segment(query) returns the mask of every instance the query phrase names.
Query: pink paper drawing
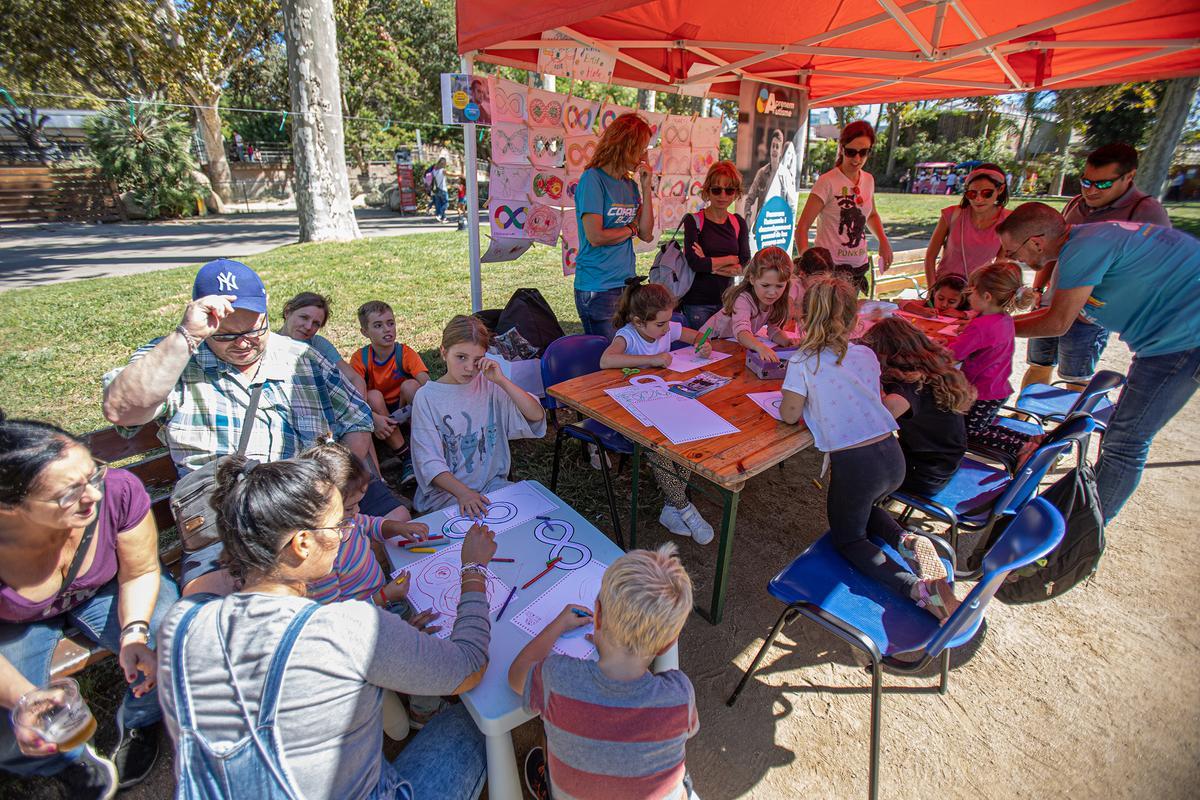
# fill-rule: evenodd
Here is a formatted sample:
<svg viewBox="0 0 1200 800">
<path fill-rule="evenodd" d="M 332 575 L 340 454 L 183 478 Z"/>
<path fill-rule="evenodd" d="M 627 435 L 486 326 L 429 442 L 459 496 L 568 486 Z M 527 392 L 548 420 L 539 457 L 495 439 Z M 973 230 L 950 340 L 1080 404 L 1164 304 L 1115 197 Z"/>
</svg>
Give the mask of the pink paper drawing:
<svg viewBox="0 0 1200 800">
<path fill-rule="evenodd" d="M 663 230 L 673 230 L 679 226 L 686 211 L 685 204 L 685 200 L 680 198 L 670 198 L 662 200 L 659 206 L 659 214 Z"/>
<path fill-rule="evenodd" d="M 632 238 L 634 253 L 648 253 L 654 251 L 658 248 L 663 231 L 662 222 L 656 213 L 654 224 L 650 241 L 643 241 L 638 235 Z"/>
<path fill-rule="evenodd" d="M 565 96 L 557 93 L 539 89 L 529 88 L 526 106 L 527 119 L 531 127 L 561 127 L 563 123 Z"/>
<path fill-rule="evenodd" d="M 599 118 L 599 126 L 598 130 L 601 134 L 618 116 L 629 113 L 634 113 L 634 109 L 626 107 L 607 101 L 601 107 Z"/>
<path fill-rule="evenodd" d="M 524 122 L 527 117 L 527 87 L 509 80 L 492 76 L 490 80 L 490 86 L 493 122 Z"/>
<path fill-rule="evenodd" d="M 719 150 L 716 148 L 700 148 L 692 147 L 691 172 L 692 175 L 703 179 L 707 172 L 719 159 Z"/>
<path fill-rule="evenodd" d="M 439 613 L 442 626 L 434 635 L 440 638 L 448 638 L 452 630 L 461 593 L 461 582 L 459 571 L 461 564 L 461 544 L 442 549 L 437 553 L 412 563 L 407 568 L 411 577 L 408 599 L 413 606 L 421 611 L 433 610 Z M 498 611 L 511 590 L 489 570 L 486 572 L 489 612 Z"/>
<path fill-rule="evenodd" d="M 661 143 L 664 147 L 681 146 L 690 148 L 692 132 L 692 117 L 680 115 L 669 115 L 662 128 Z"/>
<path fill-rule="evenodd" d="M 488 205 L 489 220 L 491 225 L 491 234 L 493 238 L 508 237 L 527 237 L 525 230 L 528 219 L 530 208 L 528 201 L 524 199 L 489 198 Z"/>
<path fill-rule="evenodd" d="M 694 120 L 692 128 L 692 138 L 691 143 L 694 148 L 711 148 L 715 149 L 719 147 L 722 117 L 700 117 Z"/>
<path fill-rule="evenodd" d="M 569 97 L 565 103 L 563 113 L 564 126 L 568 134 L 591 133 L 596 123 L 600 107 L 600 102 L 576 97 Z"/>
<path fill-rule="evenodd" d="M 530 128 L 528 133 L 529 141 L 529 160 L 533 166 L 541 168 L 554 168 L 562 166 L 564 158 L 564 134 L 562 128 Z"/>
<path fill-rule="evenodd" d="M 675 146 L 663 147 L 662 174 L 691 174 L 692 152 L 690 148 Z"/>
<path fill-rule="evenodd" d="M 562 216 L 561 240 L 562 248 L 562 263 L 564 276 L 569 276 L 575 273 L 575 264 L 578 251 L 578 224 L 575 214 L 568 213 Z"/>
<path fill-rule="evenodd" d="M 575 207 L 575 198 L 580 178 L 577 176 L 568 175 L 565 184 L 564 196 L 561 204 L 565 207 Z"/>
<path fill-rule="evenodd" d="M 559 210 L 547 205 L 534 204 L 531 208 L 525 227 L 525 235 L 534 240 L 549 245 L 557 244 L 562 224 L 563 213 Z"/>
<path fill-rule="evenodd" d="M 656 147 L 651 147 L 647 149 L 646 157 L 646 161 L 653 173 L 660 175 L 663 171 L 664 152 L 662 148 Z"/>
<path fill-rule="evenodd" d="M 658 196 L 663 199 L 674 199 L 682 201 L 687 198 L 689 184 L 691 180 L 690 176 L 686 174 L 664 174 L 661 179 L 659 186 Z"/>
<path fill-rule="evenodd" d="M 489 168 L 489 197 L 524 200 L 529 196 L 531 188 L 532 168 L 528 166 L 517 166 L 492 163 Z"/>
<path fill-rule="evenodd" d="M 581 175 L 594 154 L 599 138 L 591 134 L 580 134 L 582 135 L 568 136 L 565 140 L 565 159 L 567 174 L 575 176 Z"/>
<path fill-rule="evenodd" d="M 480 259 L 481 263 L 490 263 L 505 262 L 515 260 L 525 253 L 531 246 L 533 242 L 528 238 L 520 237 L 493 239 L 488 236 L 488 246 Z"/>
<path fill-rule="evenodd" d="M 665 122 L 668 115 L 664 112 L 652 112 L 638 109 L 637 113 L 651 126 L 651 137 L 648 145 L 653 147 L 659 144 L 662 127 Z"/>
<path fill-rule="evenodd" d="M 529 138 L 528 129 L 524 124 L 516 123 L 498 123 L 493 124 L 491 129 L 492 159 L 493 163 L 516 165 L 529 164 Z"/>
<path fill-rule="evenodd" d="M 564 169 L 557 168 L 555 169 L 539 169 L 534 171 L 529 196 L 534 202 L 561 206 L 565 204 L 566 196 L 566 186 L 568 178 Z"/>
</svg>

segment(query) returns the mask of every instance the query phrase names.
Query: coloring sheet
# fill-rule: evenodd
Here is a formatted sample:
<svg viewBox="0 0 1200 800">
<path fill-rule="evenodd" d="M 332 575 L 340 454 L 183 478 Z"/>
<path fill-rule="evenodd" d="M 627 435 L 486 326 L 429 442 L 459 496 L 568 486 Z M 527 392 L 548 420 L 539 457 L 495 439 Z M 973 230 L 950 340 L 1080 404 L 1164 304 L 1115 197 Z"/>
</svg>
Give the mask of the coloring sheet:
<svg viewBox="0 0 1200 800">
<path fill-rule="evenodd" d="M 563 207 L 575 207 L 575 199 L 579 181 L 579 176 L 567 174 L 565 185 L 565 193 L 562 202 Z"/>
<path fill-rule="evenodd" d="M 702 181 L 709 169 L 716 163 L 719 158 L 719 152 L 717 148 L 701 148 L 693 147 L 692 151 L 691 166 L 691 174 Z"/>
<path fill-rule="evenodd" d="M 555 245 L 558 241 L 562 224 L 563 215 L 561 211 L 550 206 L 534 203 L 531 208 L 525 228 L 525 234 L 534 241 L 549 245 Z"/>
<path fill-rule="evenodd" d="M 487 494 L 489 502 L 483 521 L 494 533 L 498 534 L 520 525 L 540 515 L 546 515 L 559 507 L 554 502 L 525 482 L 519 482 Z M 451 538 L 463 538 L 474 522 L 470 518 L 462 516 L 457 505 L 452 505 L 442 510 L 448 521 L 443 525 L 441 533 Z"/>
<path fill-rule="evenodd" d="M 563 166 L 564 154 L 564 131 L 560 128 L 531 128 L 528 132 L 528 155 L 530 163 L 536 168 L 556 168 Z"/>
<path fill-rule="evenodd" d="M 492 162 L 500 164 L 525 165 L 529 164 L 529 129 L 522 123 L 506 123 L 496 122 L 491 129 L 491 140 Z"/>
<path fill-rule="evenodd" d="M 436 553 L 409 564 L 405 569 L 410 575 L 408 599 L 416 611 L 434 610 L 442 615 L 437 622 L 442 628 L 433 635 L 444 639 L 450 636 L 457 614 L 457 608 L 461 593 L 460 569 L 462 560 L 461 544 L 455 544 L 441 549 Z M 511 589 L 488 569 L 487 574 L 487 594 L 490 614 L 494 614 L 503 604 Z"/>
<path fill-rule="evenodd" d="M 651 127 L 651 136 L 649 144 L 652 147 L 656 146 L 660 139 L 663 125 L 668 115 L 664 112 L 653 112 L 642 110 L 637 110 L 638 115 L 644 119 Z"/>
<path fill-rule="evenodd" d="M 687 213 L 693 213 L 702 210 L 706 205 L 706 203 L 701 195 L 702 185 L 702 179 L 692 176 L 689 181 L 688 186 L 688 192 L 685 206 Z"/>
<path fill-rule="evenodd" d="M 714 350 L 706 357 L 699 356 L 692 346 L 671 351 L 672 360 L 668 370 L 672 372 L 684 373 L 709 366 L 731 356 L 730 354 Z"/>
<path fill-rule="evenodd" d="M 527 92 L 527 118 L 531 127 L 550 127 L 561 128 L 563 124 L 564 105 L 566 99 L 564 95 L 542 89 L 530 88 Z"/>
<path fill-rule="evenodd" d="M 542 203 L 562 206 L 565 200 L 567 175 L 565 169 L 539 169 L 533 172 L 529 197 L 536 203 Z"/>
<path fill-rule="evenodd" d="M 599 140 L 597 136 L 590 134 L 583 134 L 565 137 L 565 158 L 567 173 L 574 176 L 581 175 L 594 154 Z"/>
<path fill-rule="evenodd" d="M 530 604 L 511 618 L 511 623 L 532 637 L 540 633 L 569 603 L 593 609 L 607 565 L 591 560 L 586 566 L 567 572 Z M 573 630 L 558 640 L 552 649 L 558 653 L 579 658 L 588 658 L 594 650 L 594 645 L 584 637 L 593 630 L 590 624 Z"/>
<path fill-rule="evenodd" d="M 681 201 L 687 199 L 688 187 L 691 179 L 688 174 L 668 174 L 662 175 L 658 189 L 658 196 L 662 199 L 673 199 Z"/>
<path fill-rule="evenodd" d="M 646 162 L 650 167 L 652 172 L 657 176 L 661 175 L 663 168 L 664 152 L 662 148 L 658 147 L 651 147 L 647 149 L 646 158 Z"/>
<path fill-rule="evenodd" d="M 691 175 L 692 152 L 690 148 L 677 146 L 667 146 L 661 149 L 663 153 L 662 164 L 662 171 L 664 175 Z"/>
<path fill-rule="evenodd" d="M 669 392 L 669 384 L 658 376 L 636 376 L 629 381 L 629 385 L 603 390 L 642 424 L 647 427 L 653 423 L 640 411 L 640 403 L 655 399 L 679 397 Z"/>
<path fill-rule="evenodd" d="M 490 85 L 493 122 L 524 123 L 527 118 L 526 109 L 528 87 L 509 80 L 493 76 L 489 79 Z"/>
<path fill-rule="evenodd" d="M 564 276 L 572 276 L 575 272 L 578 251 L 578 233 L 577 222 L 575 214 L 563 214 L 562 221 L 561 237 L 562 255 L 562 266 Z"/>
<path fill-rule="evenodd" d="M 661 218 L 662 230 L 674 230 L 679 227 L 686 213 L 686 198 L 671 198 L 661 199 L 656 219 Z"/>
<path fill-rule="evenodd" d="M 491 234 L 492 238 L 511 237 L 528 237 L 525 230 L 530 210 L 529 200 L 521 199 L 507 200 L 500 198 L 489 198 L 488 205 L 489 220 L 491 224 Z"/>
<path fill-rule="evenodd" d="M 597 120 L 600 107 L 600 102 L 571 96 L 567 99 L 564 106 L 564 127 L 569 135 L 585 133 L 591 133 Z"/>
<path fill-rule="evenodd" d="M 679 146 L 691 149 L 693 120 L 692 116 L 676 115 L 669 115 L 663 125 L 661 136 L 661 144 L 666 147 Z"/>
<path fill-rule="evenodd" d="M 777 420 L 782 421 L 780 411 L 782 396 L 781 390 L 768 392 L 748 393 L 747 396 L 752 400 L 765 412 Z"/>
<path fill-rule="evenodd" d="M 486 251 L 482 254 L 480 259 L 482 263 L 495 263 L 515 260 L 528 251 L 533 243 L 532 239 L 520 237 L 503 238 L 495 239 L 488 237 L 489 241 Z"/>
<path fill-rule="evenodd" d="M 634 113 L 635 109 L 622 106 L 606 100 L 600 109 L 598 133 L 603 133 L 612 122 L 619 116 L 630 113 Z"/>
<path fill-rule="evenodd" d="M 644 241 L 639 237 L 633 237 L 633 248 L 635 253 L 649 253 L 657 250 L 659 246 L 659 242 L 663 233 L 662 223 L 656 214 L 650 242 Z"/>
<path fill-rule="evenodd" d="M 530 166 L 517 166 L 492 163 L 489 168 L 489 198 L 498 198 L 523 200 L 529 197 L 533 170 Z"/>
<path fill-rule="evenodd" d="M 692 146 L 696 148 L 710 148 L 715 149 L 719 148 L 721 125 L 722 121 L 720 117 L 699 117 L 694 120 L 692 127 Z"/>
<path fill-rule="evenodd" d="M 638 409 L 660 432 L 676 445 L 736 433 L 740 430 L 698 400 L 683 397 L 670 393 L 667 397 L 639 402 Z"/>
</svg>

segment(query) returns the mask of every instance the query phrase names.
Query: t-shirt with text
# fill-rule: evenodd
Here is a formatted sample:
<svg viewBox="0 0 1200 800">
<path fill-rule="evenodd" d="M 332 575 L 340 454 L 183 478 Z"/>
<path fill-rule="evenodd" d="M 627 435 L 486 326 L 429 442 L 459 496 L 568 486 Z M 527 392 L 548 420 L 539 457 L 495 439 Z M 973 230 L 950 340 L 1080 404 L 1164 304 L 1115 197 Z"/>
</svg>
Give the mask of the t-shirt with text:
<svg viewBox="0 0 1200 800">
<path fill-rule="evenodd" d="M 857 184 L 849 179 L 839 168 L 835 167 L 819 177 L 811 190 L 812 195 L 820 198 L 824 205 L 817 219 L 814 246 L 827 248 L 836 264 L 860 267 L 868 262 L 868 247 L 866 222 L 873 212 L 874 180 L 872 174 L 861 171 Z"/>
<path fill-rule="evenodd" d="M 635 256 L 631 239 L 612 245 L 594 246 L 589 243 L 584 230 L 583 219 L 585 213 L 600 215 L 605 229 L 619 228 L 635 221 L 640 207 L 640 196 L 636 182 L 630 178 L 614 179 L 601 169 L 591 168 L 584 171 L 579 181 L 575 196 L 579 249 L 576 261 L 575 288 L 581 291 L 602 291 L 621 287 L 626 279 L 635 274 Z"/>
</svg>

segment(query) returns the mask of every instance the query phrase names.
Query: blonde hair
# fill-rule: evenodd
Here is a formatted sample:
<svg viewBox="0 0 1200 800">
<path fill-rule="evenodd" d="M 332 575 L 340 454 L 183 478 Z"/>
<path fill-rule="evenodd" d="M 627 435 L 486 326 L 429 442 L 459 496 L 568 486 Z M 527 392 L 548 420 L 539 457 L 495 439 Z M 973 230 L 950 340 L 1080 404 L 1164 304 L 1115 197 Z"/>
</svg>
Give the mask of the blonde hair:
<svg viewBox="0 0 1200 800">
<path fill-rule="evenodd" d="M 620 169 L 624 169 L 624 165 L 645 153 L 653 132 L 648 123 L 637 114 L 628 113 L 616 117 L 604 131 L 598 142 L 593 156 L 585 167 L 604 169 L 611 166 Z"/>
<path fill-rule="evenodd" d="M 784 325 L 789 317 L 788 303 L 789 299 L 788 283 L 793 273 L 794 266 L 791 258 L 781 247 L 769 246 L 758 251 L 750 260 L 744 272 L 742 281 L 726 289 L 722 296 L 722 307 L 725 314 L 732 316 L 735 302 L 742 293 L 749 293 L 759 311 L 763 309 L 763 305 L 754 292 L 753 282 L 760 279 L 767 271 L 778 271 L 781 280 L 785 285 L 785 290 L 768 310 L 768 324 L 777 327 Z"/>
<path fill-rule="evenodd" d="M 990 294 L 994 303 L 1004 312 L 1011 314 L 1019 310 L 1031 308 L 1035 299 L 1033 291 L 1024 285 L 1020 267 L 1014 263 L 997 261 L 979 268 L 972 273 L 968 281 L 969 288 L 974 292 L 984 292 Z"/>
<path fill-rule="evenodd" d="M 814 276 L 806 288 L 805 297 L 806 329 L 800 345 L 800 350 L 818 355 L 824 349 L 832 350 L 837 356 L 836 363 L 840 365 L 848 350 L 850 337 L 857 323 L 857 290 L 850 283 L 834 274 L 822 273 Z"/>
<path fill-rule="evenodd" d="M 710 167 L 703 180 L 702 191 L 706 193 L 710 192 L 715 181 L 719 178 L 724 178 L 734 190 L 734 194 L 731 200 L 735 199 L 743 194 L 743 183 L 741 174 L 732 161 L 723 160 L 715 163 Z M 727 194 L 722 197 L 729 197 Z"/>
<path fill-rule="evenodd" d="M 454 345 L 467 343 L 479 345 L 485 349 L 490 345 L 491 335 L 485 325 L 477 317 L 464 315 L 455 315 L 445 327 L 443 331 L 441 346 L 443 350 L 448 350 Z"/>
<path fill-rule="evenodd" d="M 618 558 L 604 573 L 598 598 L 601 608 L 601 623 L 605 636 L 614 644 L 642 658 L 653 658 L 677 639 L 692 608 L 693 600 L 692 581 L 676 555 L 676 546 L 669 542 L 655 551 L 634 550 Z"/>
<path fill-rule="evenodd" d="M 664 285 L 650 283 L 642 283 L 643 278 L 637 277 L 627 279 L 613 318 L 614 325 L 623 326 L 636 319 L 643 323 L 651 321 L 657 314 L 664 310 L 673 310 L 678 300 Z"/>
</svg>

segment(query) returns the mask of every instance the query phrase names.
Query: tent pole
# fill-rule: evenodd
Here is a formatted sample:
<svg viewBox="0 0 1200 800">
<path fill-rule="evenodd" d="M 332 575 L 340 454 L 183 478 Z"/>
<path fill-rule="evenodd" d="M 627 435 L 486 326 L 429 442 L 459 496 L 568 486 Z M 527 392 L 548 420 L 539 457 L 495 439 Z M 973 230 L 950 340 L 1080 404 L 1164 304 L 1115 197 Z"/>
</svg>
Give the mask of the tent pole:
<svg viewBox="0 0 1200 800">
<path fill-rule="evenodd" d="M 467 205 L 467 230 L 469 246 L 471 305 L 472 313 L 478 313 L 483 307 L 482 296 L 480 251 L 478 174 L 477 163 L 477 124 L 463 124 L 464 146 L 464 169 L 466 173 Z M 461 68 L 464 73 L 469 74 L 473 72 L 473 53 L 462 55 Z"/>
</svg>

